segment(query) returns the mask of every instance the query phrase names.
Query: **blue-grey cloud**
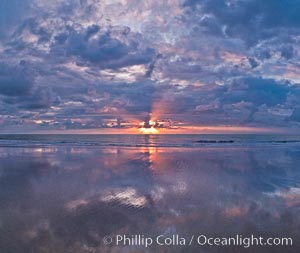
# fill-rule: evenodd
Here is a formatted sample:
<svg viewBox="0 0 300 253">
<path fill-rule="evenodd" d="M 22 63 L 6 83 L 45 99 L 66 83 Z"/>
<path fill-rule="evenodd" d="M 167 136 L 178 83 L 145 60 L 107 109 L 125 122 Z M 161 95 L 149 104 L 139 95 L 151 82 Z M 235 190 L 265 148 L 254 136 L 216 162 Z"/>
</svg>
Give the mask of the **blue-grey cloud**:
<svg viewBox="0 0 300 253">
<path fill-rule="evenodd" d="M 71 29 L 67 33 L 56 35 L 56 42 L 52 46 L 52 50 L 57 53 L 72 57 L 73 56 L 78 57 L 78 61 L 80 61 L 84 64 L 96 64 L 102 68 L 119 68 L 133 65 L 146 64 L 152 61 L 155 55 L 155 51 L 150 48 L 140 49 L 138 41 L 130 41 L 126 44 L 118 39 L 111 36 L 109 31 L 100 33 L 101 29 L 98 25 L 92 25 L 82 31 L 78 32 Z M 129 31 L 124 30 L 121 34 L 123 36 L 128 36 Z"/>
<path fill-rule="evenodd" d="M 0 39 L 3 39 L 10 34 L 13 29 L 18 23 L 22 21 L 23 17 L 27 15 L 30 7 L 30 0 L 18 1 L 20 0 L 2 0 L 0 3 Z"/>
<path fill-rule="evenodd" d="M 299 38 L 300 20 L 298 16 L 300 1 L 272 1 L 244 0 L 240 1 L 228 0 L 194 0 L 165 2 L 141 1 L 118 1 L 111 2 L 107 0 L 66 1 L 26 0 L 19 4 L 15 0 L 0 2 L 0 106 L 2 127 L 6 128 L 11 125 L 30 126 L 81 128 L 98 127 L 106 120 L 118 117 L 143 119 L 144 115 L 151 112 L 188 123 L 203 124 L 236 124 L 298 126 L 299 91 L 300 75 L 299 70 Z"/>
<path fill-rule="evenodd" d="M 0 66 L 0 94 L 7 96 L 23 96 L 28 95 L 33 85 L 33 81 L 31 75 L 25 67 L 17 65 L 18 66 L 11 66 L 4 64 L 6 63 L 1 63 Z"/>
<path fill-rule="evenodd" d="M 283 103 L 286 101 L 288 93 L 292 90 L 287 84 L 283 83 L 279 83 L 274 80 L 270 79 L 254 78 L 246 78 L 244 79 L 239 79 L 234 81 L 228 88 L 224 96 L 224 102 L 234 103 L 243 101 L 252 103 L 258 106 L 265 104 L 268 106 L 272 106 Z"/>
<path fill-rule="evenodd" d="M 272 37 L 278 36 L 278 29 L 289 28 L 289 35 L 296 34 L 300 27 L 300 19 L 298 14 L 300 10 L 300 1 L 297 0 L 293 1 L 269 0 L 265 1 L 253 0 L 233 1 L 216 0 L 187 0 L 184 5 L 193 9 L 198 10 L 206 14 L 212 15 L 216 20 L 208 23 L 205 18 L 201 23 L 207 28 L 209 28 L 210 32 L 219 33 L 219 29 L 216 29 L 217 24 L 225 29 L 224 34 L 238 38 L 244 39 L 246 43 L 250 45 L 264 39 L 268 39 Z"/>
</svg>

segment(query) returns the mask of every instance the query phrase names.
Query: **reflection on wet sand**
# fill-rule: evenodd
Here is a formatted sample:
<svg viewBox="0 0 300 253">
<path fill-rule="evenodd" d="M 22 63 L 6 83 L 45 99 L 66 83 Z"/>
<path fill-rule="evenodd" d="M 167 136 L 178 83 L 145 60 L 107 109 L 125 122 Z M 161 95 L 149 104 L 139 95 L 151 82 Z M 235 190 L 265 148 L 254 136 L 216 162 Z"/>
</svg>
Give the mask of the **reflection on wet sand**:
<svg viewBox="0 0 300 253">
<path fill-rule="evenodd" d="M 300 216 L 300 146 L 270 148 L 266 146 L 259 148 L 223 147 L 187 148 L 161 148 L 151 147 L 122 148 L 118 147 L 73 147 L 63 146 L 40 148 L 1 148 L 0 183 L 0 252 L 32 252 L 79 253 L 86 252 L 147 252 L 143 247 L 104 246 L 102 240 L 103 236 L 121 234 L 142 234 L 148 236 L 182 234 L 180 235 L 203 234 L 224 237 L 239 234 L 272 237 L 292 237 L 295 244 L 291 247 L 256 247 L 248 249 L 247 252 L 300 252 L 299 240 Z M 199 252 L 199 246 L 195 245 L 190 247 L 151 247 L 148 252 Z M 242 247 L 204 247 L 202 252 L 244 252 Z M 151 143 L 151 138 L 146 137 L 145 142 Z"/>
</svg>

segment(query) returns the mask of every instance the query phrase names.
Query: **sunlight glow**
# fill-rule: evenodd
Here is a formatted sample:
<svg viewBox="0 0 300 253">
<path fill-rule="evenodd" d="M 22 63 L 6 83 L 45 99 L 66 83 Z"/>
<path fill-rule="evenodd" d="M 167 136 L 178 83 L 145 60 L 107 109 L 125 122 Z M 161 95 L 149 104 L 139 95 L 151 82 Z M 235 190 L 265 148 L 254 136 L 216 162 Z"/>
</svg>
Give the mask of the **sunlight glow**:
<svg viewBox="0 0 300 253">
<path fill-rule="evenodd" d="M 158 130 L 153 127 L 149 128 L 140 128 L 139 131 L 141 134 L 157 134 L 160 132 Z"/>
</svg>

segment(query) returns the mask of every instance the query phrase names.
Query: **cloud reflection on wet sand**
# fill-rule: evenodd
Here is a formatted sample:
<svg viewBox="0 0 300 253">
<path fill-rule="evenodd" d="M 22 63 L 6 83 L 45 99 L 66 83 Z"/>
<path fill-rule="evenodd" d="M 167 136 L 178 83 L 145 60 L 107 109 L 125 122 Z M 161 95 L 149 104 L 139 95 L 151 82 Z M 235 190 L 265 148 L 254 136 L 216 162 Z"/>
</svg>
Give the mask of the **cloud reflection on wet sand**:
<svg viewBox="0 0 300 253">
<path fill-rule="evenodd" d="M 300 150 L 299 146 L 287 147 L 255 147 L 250 148 L 232 147 L 211 147 L 190 149 L 145 147 L 138 148 L 102 147 L 53 147 L 43 148 L 1 148 L 0 183 L 0 208 L 1 212 L 0 233 L 0 246 L 1 252 L 125 252 L 145 252 L 143 248 L 133 247 L 107 247 L 102 244 L 102 237 L 106 235 L 127 234 L 143 234 L 151 236 L 162 234 L 205 234 L 224 237 L 237 234 L 293 237 L 295 243 L 299 238 L 300 213 L 299 209 L 300 161 Z M 299 244 L 289 248 L 275 247 L 250 248 L 248 252 L 299 252 Z M 195 246 L 187 248 L 150 248 L 150 252 L 194 252 L 200 249 Z M 243 252 L 242 248 L 225 247 L 221 248 L 210 247 L 205 252 Z"/>
</svg>

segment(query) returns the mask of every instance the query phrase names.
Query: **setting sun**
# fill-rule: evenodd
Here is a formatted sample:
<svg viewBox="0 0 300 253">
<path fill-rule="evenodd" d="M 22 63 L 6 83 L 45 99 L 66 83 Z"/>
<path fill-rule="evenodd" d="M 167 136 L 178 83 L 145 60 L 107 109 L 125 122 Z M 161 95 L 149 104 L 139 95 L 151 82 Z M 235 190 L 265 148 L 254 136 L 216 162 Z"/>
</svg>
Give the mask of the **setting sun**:
<svg viewBox="0 0 300 253">
<path fill-rule="evenodd" d="M 156 128 L 152 127 L 150 128 L 140 128 L 139 131 L 141 134 L 158 134 L 159 132 Z"/>
</svg>

